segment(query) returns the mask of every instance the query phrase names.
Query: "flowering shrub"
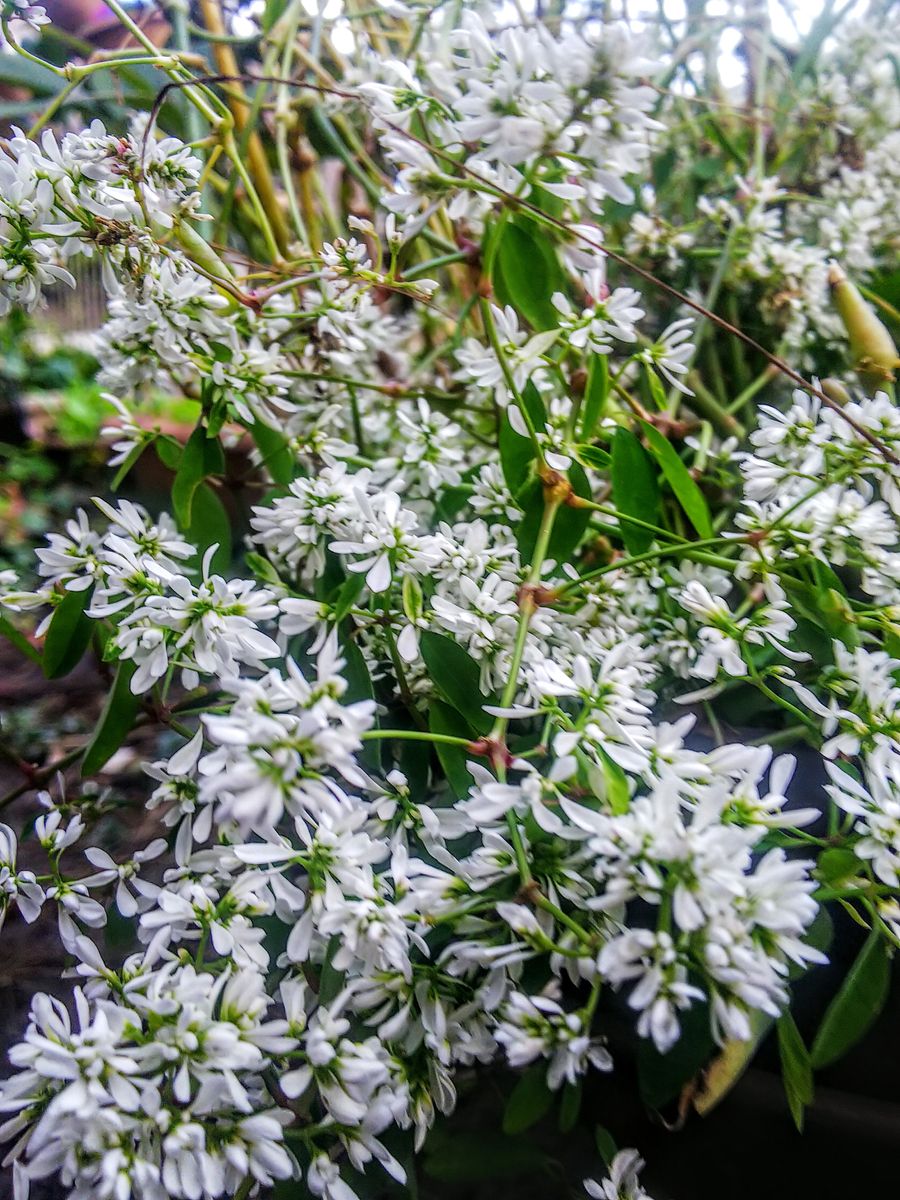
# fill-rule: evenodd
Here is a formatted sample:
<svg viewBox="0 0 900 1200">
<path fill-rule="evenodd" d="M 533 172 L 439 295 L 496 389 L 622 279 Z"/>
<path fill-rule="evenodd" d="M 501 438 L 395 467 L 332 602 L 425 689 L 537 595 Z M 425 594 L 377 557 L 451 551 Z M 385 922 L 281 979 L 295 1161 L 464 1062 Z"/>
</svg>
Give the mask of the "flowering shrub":
<svg viewBox="0 0 900 1200">
<path fill-rule="evenodd" d="M 0 299 L 35 310 L 47 289 L 73 284 L 79 257 L 99 261 L 110 307 L 96 347 L 110 403 L 111 492 L 71 518 L 37 554 L 37 585 L 3 575 L 4 630 L 21 644 L 30 612 L 45 673 L 62 677 L 93 647 L 110 672 L 109 704 L 79 758 L 84 778 L 98 775 L 137 725 L 167 728 L 178 748 L 144 767 L 157 836 L 123 863 L 94 845 L 75 790 L 43 798 L 33 831 L 46 859 L 42 871 L 18 869 L 16 831 L 0 829 L 0 913 L 54 910 L 75 981 L 72 1007 L 40 994 L 0 1097 L 17 1197 L 55 1173 L 74 1198 L 245 1197 L 293 1177 L 313 1196 L 350 1200 L 349 1169 L 405 1180 L 397 1145 L 419 1150 L 438 1116 L 453 1111 L 459 1071 L 504 1062 L 522 1074 L 506 1122 L 520 1131 L 643 1042 L 646 1071 L 664 1070 L 680 1038 L 697 1042 L 675 1090 L 715 1100 L 691 1079 L 722 1048 L 753 1047 L 776 1022 L 789 1102 L 800 1124 L 813 1073 L 864 1033 L 885 993 L 889 957 L 900 939 L 900 628 L 900 421 L 890 388 L 897 356 L 888 330 L 833 259 L 877 289 L 896 249 L 897 91 L 871 44 L 885 32 L 862 25 L 793 74 L 794 129 L 762 117 L 790 63 L 763 39 L 751 105 L 731 130 L 709 109 L 729 171 L 692 205 L 699 155 L 678 53 L 646 32 L 592 20 L 496 29 L 489 12 L 392 8 L 331 27 L 292 0 L 259 37 L 257 67 L 242 66 L 206 4 L 212 62 L 155 46 L 111 0 L 134 44 L 116 55 L 57 69 L 69 94 L 98 72 L 150 65 L 164 73 L 159 104 L 124 127 L 13 133 L 0 158 Z M 828 900 L 839 899 L 871 933 L 809 1050 L 790 1015 L 791 982 L 826 958 Z M 198 423 L 185 444 L 139 420 L 142 397 L 162 389 L 196 400 Z M 139 458 L 155 454 L 172 473 L 170 512 L 154 513 L 121 495 Z M 788 801 L 797 744 L 815 746 L 827 768 L 828 787 Z M 641 1197 L 635 1152 L 619 1151 L 590 1197 Z M 113 904 L 136 935 L 125 961 L 105 952 L 100 931 Z M 237 471 L 254 496 L 235 556 L 228 486 Z M 170 111 L 194 131 L 184 140 L 160 132 Z M 6 15 L 41 26 L 42 10 L 15 3 Z M 625 1011 L 631 1036 L 617 1048 L 608 1032 Z M 332 37 L 351 30 L 354 50 L 346 61 Z M 806 380 L 808 366 L 844 379 Z"/>
</svg>

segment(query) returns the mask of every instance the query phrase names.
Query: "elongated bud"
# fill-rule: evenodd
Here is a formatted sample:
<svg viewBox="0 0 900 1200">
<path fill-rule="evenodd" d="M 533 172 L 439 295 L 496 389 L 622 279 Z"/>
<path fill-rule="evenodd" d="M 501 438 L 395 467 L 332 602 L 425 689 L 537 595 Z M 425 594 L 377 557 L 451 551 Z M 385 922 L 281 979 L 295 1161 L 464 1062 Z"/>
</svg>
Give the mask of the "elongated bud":
<svg viewBox="0 0 900 1200">
<path fill-rule="evenodd" d="M 845 386 L 839 380 L 832 378 L 827 378 L 821 381 L 821 390 L 834 402 L 842 406 L 850 403 L 851 399 L 850 395 Z"/>
<path fill-rule="evenodd" d="M 860 293 L 837 264 L 833 264 L 829 271 L 829 280 L 835 305 L 848 333 L 851 351 L 854 357 L 856 370 L 865 385 L 874 389 L 893 381 L 895 368 L 900 366 L 897 349 L 889 332 Z"/>
</svg>

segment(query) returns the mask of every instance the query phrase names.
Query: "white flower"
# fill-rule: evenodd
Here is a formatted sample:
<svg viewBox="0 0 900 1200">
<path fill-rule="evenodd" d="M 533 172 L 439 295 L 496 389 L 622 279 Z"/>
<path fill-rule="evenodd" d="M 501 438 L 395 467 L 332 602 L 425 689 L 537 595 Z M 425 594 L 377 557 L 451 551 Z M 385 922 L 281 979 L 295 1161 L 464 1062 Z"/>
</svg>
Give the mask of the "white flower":
<svg viewBox="0 0 900 1200">
<path fill-rule="evenodd" d="M 583 1185 L 588 1196 L 595 1200 L 652 1200 L 639 1182 L 638 1175 L 645 1165 L 637 1151 L 632 1149 L 618 1151 L 609 1165 L 609 1176 L 601 1182 L 585 1178 Z"/>
</svg>

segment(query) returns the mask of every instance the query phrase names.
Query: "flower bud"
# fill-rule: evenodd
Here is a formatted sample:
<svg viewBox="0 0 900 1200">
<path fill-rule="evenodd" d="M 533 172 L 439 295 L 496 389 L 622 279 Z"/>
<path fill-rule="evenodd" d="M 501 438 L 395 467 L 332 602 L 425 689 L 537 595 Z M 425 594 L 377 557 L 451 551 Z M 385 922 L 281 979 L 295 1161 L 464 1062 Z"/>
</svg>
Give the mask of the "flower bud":
<svg viewBox="0 0 900 1200">
<path fill-rule="evenodd" d="M 850 403 L 851 398 L 849 393 L 844 385 L 840 380 L 832 378 L 827 378 L 821 381 L 821 389 L 832 401 L 841 406 Z"/>
<path fill-rule="evenodd" d="M 897 351 L 890 334 L 857 289 L 847 278 L 843 271 L 836 263 L 829 270 L 829 280 L 835 305 L 848 333 L 851 351 L 855 359 L 855 368 L 865 385 L 876 388 L 894 380 L 894 370 L 900 363 Z"/>
</svg>

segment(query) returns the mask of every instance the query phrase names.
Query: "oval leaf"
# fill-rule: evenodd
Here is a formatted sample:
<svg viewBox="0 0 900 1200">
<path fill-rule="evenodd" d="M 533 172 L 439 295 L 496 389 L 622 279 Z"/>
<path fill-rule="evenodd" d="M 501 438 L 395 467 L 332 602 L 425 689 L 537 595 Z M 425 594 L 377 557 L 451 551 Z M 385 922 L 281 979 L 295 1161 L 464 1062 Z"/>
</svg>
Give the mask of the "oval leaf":
<svg viewBox="0 0 900 1200">
<path fill-rule="evenodd" d="M 55 679 L 66 675 L 79 663 L 89 645 L 94 625 L 93 621 L 85 614 L 93 588 L 80 591 L 68 591 L 54 612 L 44 643 L 43 666 L 45 676 L 49 679 Z"/>
<path fill-rule="evenodd" d="M 880 934 L 873 930 L 868 937 L 851 969 L 827 1010 L 813 1044 L 811 1055 L 812 1065 L 819 1070 L 835 1061 L 861 1039 L 879 1015 L 887 998 L 890 981 L 890 965 L 884 941 Z"/>
<path fill-rule="evenodd" d="M 605 410 L 609 392 L 609 373 L 607 355 L 593 354 L 590 360 L 579 429 L 579 439 L 584 442 L 589 442 Z"/>
<path fill-rule="evenodd" d="M 538 233 L 533 223 L 525 220 L 514 219 L 507 222 L 502 231 L 494 265 L 494 287 L 499 303 L 511 305 L 526 318 L 535 330 L 548 330 L 557 327 L 559 315 L 551 302 L 552 294 L 565 290 L 566 282 L 553 245 L 546 236 Z"/>
<path fill-rule="evenodd" d="M 502 1125 L 503 1132 L 512 1135 L 523 1132 L 535 1124 L 552 1106 L 554 1097 L 546 1082 L 546 1064 L 538 1063 L 527 1070 L 518 1081 L 510 1095 L 504 1111 Z"/>
<path fill-rule="evenodd" d="M 130 685 L 136 668 L 134 662 L 125 660 L 119 663 L 115 678 L 98 725 L 82 761 L 81 776 L 89 776 L 100 770 L 122 744 L 132 727 L 141 703 L 141 697 L 133 694 Z"/>
<path fill-rule="evenodd" d="M 198 425 L 191 434 L 183 450 L 172 487 L 172 502 L 177 521 L 182 530 L 190 529 L 193 518 L 192 510 L 195 491 L 208 476 L 222 474 L 224 470 L 224 458 L 221 446 L 217 438 L 209 438 L 203 425 Z"/>
<path fill-rule="evenodd" d="M 481 692 L 479 667 L 465 650 L 449 637 L 425 630 L 420 637 L 421 653 L 432 679 L 448 703 L 462 715 L 473 729 L 482 734 L 487 734 L 492 724 L 492 719 L 484 710 L 484 705 L 497 702 L 495 698 L 486 696 Z"/>
<path fill-rule="evenodd" d="M 659 485 L 650 459 L 638 440 L 629 430 L 619 426 L 613 436 L 611 474 L 615 506 L 624 518 L 631 517 L 649 524 L 657 524 L 659 501 Z M 621 524 L 622 539 L 631 554 L 640 554 L 649 548 L 654 539 L 654 532 L 623 518 Z"/>
<path fill-rule="evenodd" d="M 672 490 L 698 534 L 703 538 L 710 538 L 714 535 L 706 500 L 687 468 L 670 442 L 650 423 L 641 421 L 641 424 L 651 451 L 658 462 Z"/>
<path fill-rule="evenodd" d="M 783 1082 L 790 1110 L 798 1131 L 802 1132 L 805 1108 L 812 1103 L 814 1092 L 813 1072 L 809 1054 L 792 1015 L 788 1010 L 777 1021 L 778 1042 Z"/>
</svg>

